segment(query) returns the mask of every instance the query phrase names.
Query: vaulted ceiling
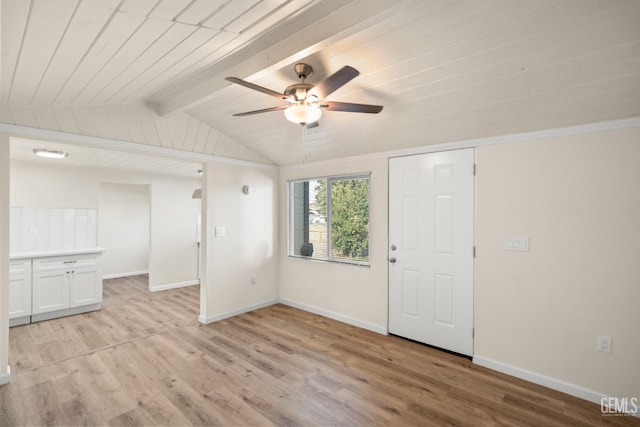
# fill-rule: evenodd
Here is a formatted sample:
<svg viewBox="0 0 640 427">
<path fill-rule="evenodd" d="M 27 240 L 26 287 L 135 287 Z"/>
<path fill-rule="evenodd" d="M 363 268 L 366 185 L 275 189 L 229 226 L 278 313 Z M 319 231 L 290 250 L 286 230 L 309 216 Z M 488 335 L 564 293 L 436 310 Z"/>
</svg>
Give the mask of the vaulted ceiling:
<svg viewBox="0 0 640 427">
<path fill-rule="evenodd" d="M 484 137 L 640 116 L 640 2 L 631 0 L 67 0 L 2 0 L 2 58 L 0 81 L 0 122 L 72 132 L 282 165 Z M 285 120 L 282 110 L 244 117 L 231 117 L 235 113 L 282 105 L 277 99 L 224 80 L 231 75 L 280 92 L 297 80 L 292 65 L 304 61 L 315 69 L 308 82 L 315 84 L 347 64 L 361 71 L 359 76 L 329 96 L 330 100 L 385 105 L 378 115 L 325 111 L 318 127 L 306 130 Z M 144 111 L 146 127 L 138 132 L 128 116 L 113 111 Z"/>
</svg>

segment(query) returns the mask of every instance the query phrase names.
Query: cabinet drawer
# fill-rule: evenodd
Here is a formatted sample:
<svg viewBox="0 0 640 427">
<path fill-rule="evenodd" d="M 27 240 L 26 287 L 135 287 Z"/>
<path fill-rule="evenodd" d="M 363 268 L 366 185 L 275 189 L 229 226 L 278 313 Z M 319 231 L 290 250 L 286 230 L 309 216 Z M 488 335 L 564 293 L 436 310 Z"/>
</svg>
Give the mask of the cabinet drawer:
<svg viewBox="0 0 640 427">
<path fill-rule="evenodd" d="M 31 273 L 31 259 L 22 259 L 20 260 L 11 260 L 9 270 L 10 275 L 15 274 Z"/>
<path fill-rule="evenodd" d="M 98 265 L 100 254 L 89 254 L 87 255 L 67 256 L 59 257 L 39 258 L 33 259 L 33 272 L 43 271 L 62 270 L 70 268 L 93 267 Z"/>
</svg>

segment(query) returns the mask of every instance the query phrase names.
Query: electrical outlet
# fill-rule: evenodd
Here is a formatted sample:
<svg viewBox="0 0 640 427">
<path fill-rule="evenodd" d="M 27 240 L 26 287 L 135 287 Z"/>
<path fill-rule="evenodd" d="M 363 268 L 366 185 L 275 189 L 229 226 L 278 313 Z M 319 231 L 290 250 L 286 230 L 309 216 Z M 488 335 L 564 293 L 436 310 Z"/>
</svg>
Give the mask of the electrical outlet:
<svg viewBox="0 0 640 427">
<path fill-rule="evenodd" d="M 611 346 L 612 342 L 611 337 L 607 336 L 598 336 L 597 339 L 597 350 L 601 352 L 611 353 Z"/>
<path fill-rule="evenodd" d="M 256 276 L 254 275 L 253 274 L 250 278 L 250 285 L 255 285 L 256 283 Z"/>
</svg>

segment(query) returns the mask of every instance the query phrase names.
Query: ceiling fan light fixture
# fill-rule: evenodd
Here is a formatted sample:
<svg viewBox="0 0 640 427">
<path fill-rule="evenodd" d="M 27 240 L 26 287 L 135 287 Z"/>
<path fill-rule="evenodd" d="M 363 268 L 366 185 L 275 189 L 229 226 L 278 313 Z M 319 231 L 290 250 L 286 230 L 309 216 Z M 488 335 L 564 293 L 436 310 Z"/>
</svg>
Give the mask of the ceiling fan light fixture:
<svg viewBox="0 0 640 427">
<path fill-rule="evenodd" d="M 297 124 L 304 125 L 311 123 L 317 122 L 320 118 L 322 114 L 322 110 L 317 106 L 300 103 L 299 104 L 295 104 L 289 107 L 284 110 L 285 117 L 290 121 Z"/>
</svg>

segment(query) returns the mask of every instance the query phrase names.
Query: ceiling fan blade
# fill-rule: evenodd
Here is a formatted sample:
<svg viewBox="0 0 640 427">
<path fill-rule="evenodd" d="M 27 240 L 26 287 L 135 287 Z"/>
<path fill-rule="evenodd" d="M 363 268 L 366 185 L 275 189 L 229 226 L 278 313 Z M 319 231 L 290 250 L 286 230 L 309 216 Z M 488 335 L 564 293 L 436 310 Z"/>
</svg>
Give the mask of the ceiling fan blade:
<svg viewBox="0 0 640 427">
<path fill-rule="evenodd" d="M 309 92 L 310 94 L 315 95 L 320 99 L 323 99 L 347 83 L 358 75 L 359 75 L 359 71 L 352 67 L 348 66 L 345 66 L 335 73 L 329 76 L 312 88 Z"/>
<path fill-rule="evenodd" d="M 315 121 L 315 122 L 310 123 L 306 125 L 307 130 L 308 129 L 311 129 L 319 126 L 319 121 Z"/>
<path fill-rule="evenodd" d="M 235 77 L 226 77 L 227 81 L 241 85 L 246 87 L 266 94 L 280 99 L 287 100 L 288 98 L 287 96 L 281 93 L 272 90 L 243 80 Z"/>
<path fill-rule="evenodd" d="M 232 116 L 239 117 L 251 115 L 257 114 L 274 111 L 283 110 L 289 107 L 289 105 L 283 105 L 285 106 L 272 107 L 264 109 L 257 110 L 246 112 L 234 114 Z"/>
<path fill-rule="evenodd" d="M 339 102 L 328 101 L 322 103 L 319 107 L 331 111 L 355 112 L 360 113 L 369 113 L 376 114 L 383 110 L 383 106 L 376 105 L 362 104 Z"/>
</svg>

